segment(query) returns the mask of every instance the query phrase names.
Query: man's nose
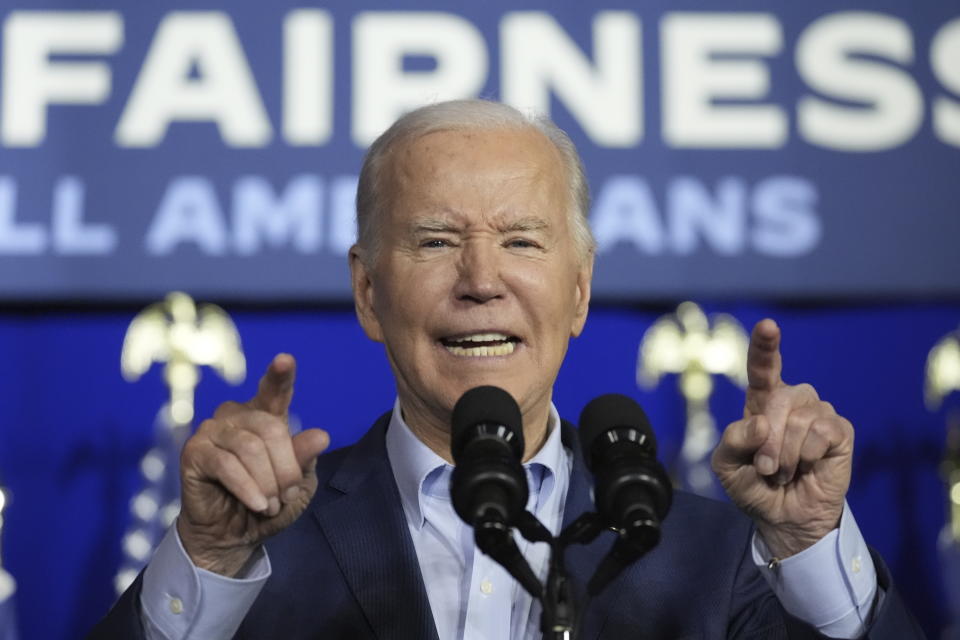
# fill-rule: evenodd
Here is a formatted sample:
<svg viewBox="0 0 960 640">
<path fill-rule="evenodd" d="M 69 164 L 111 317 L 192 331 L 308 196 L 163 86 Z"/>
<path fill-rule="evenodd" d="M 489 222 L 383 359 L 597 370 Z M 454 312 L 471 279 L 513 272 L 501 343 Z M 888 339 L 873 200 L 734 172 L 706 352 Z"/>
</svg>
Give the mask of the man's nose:
<svg viewBox="0 0 960 640">
<path fill-rule="evenodd" d="M 458 299 L 472 300 L 478 302 L 485 302 L 502 296 L 504 292 L 504 284 L 501 278 L 500 256 L 497 247 L 487 243 L 469 242 L 462 248 L 458 267 L 458 277 L 454 293 Z"/>
</svg>

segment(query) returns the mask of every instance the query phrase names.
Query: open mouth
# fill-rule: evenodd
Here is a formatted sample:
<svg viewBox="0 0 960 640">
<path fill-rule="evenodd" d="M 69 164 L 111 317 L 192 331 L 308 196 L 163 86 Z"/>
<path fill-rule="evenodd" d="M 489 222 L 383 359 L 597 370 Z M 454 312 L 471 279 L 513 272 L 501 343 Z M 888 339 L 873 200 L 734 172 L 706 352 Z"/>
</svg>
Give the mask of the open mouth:
<svg viewBox="0 0 960 640">
<path fill-rule="evenodd" d="M 519 338 L 500 333 L 478 333 L 440 339 L 441 344 L 453 355 L 467 357 L 480 357 L 505 356 L 513 353 L 516 345 L 520 342 Z"/>
</svg>

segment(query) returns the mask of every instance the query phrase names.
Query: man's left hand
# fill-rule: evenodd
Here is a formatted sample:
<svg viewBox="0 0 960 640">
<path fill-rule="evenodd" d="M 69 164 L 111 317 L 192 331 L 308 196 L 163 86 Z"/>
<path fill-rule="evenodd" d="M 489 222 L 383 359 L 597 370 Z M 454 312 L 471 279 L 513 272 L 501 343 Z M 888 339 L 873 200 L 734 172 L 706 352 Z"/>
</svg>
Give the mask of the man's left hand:
<svg viewBox="0 0 960 640">
<path fill-rule="evenodd" d="M 782 558 L 793 555 L 814 544 L 838 525 L 851 475 L 854 432 L 850 422 L 837 414 L 832 405 L 821 400 L 813 387 L 807 384 L 787 385 L 781 378 L 780 330 L 774 321 L 765 318 L 754 327 L 748 353 L 748 386 L 743 419 L 729 425 L 713 455 L 712 465 L 727 493 L 736 505 L 753 518 L 764 541 L 775 556 Z"/>
</svg>

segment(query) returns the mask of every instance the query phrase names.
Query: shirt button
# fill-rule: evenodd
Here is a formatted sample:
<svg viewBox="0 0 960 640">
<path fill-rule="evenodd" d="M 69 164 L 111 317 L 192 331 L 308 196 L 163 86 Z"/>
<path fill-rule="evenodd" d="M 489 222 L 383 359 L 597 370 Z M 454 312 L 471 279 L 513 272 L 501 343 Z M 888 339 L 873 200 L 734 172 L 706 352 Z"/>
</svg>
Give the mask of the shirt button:
<svg viewBox="0 0 960 640">
<path fill-rule="evenodd" d="M 480 585 L 480 589 L 482 593 L 486 595 L 490 595 L 493 591 L 493 585 L 491 581 L 485 578 Z"/>
<path fill-rule="evenodd" d="M 861 561 L 861 557 L 862 556 L 858 555 L 853 557 L 851 565 L 852 572 L 856 574 L 860 572 L 862 565 Z"/>
<path fill-rule="evenodd" d="M 183 605 L 182 601 L 178 598 L 172 598 L 169 604 L 170 610 L 173 614 L 178 615 L 182 613 L 183 609 Z"/>
</svg>

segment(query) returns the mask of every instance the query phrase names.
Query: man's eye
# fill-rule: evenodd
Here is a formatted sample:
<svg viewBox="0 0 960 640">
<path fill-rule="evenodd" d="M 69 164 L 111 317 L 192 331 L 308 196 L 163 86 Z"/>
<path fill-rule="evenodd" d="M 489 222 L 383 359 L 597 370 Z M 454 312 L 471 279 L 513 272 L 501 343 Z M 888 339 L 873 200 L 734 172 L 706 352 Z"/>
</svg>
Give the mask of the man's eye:
<svg viewBox="0 0 960 640">
<path fill-rule="evenodd" d="M 515 238 L 517 239 L 512 239 L 507 242 L 507 246 L 511 248 L 536 248 L 538 245 L 534 242 L 530 240 L 521 238 Z"/>
<path fill-rule="evenodd" d="M 443 248 L 450 245 L 447 241 L 443 239 L 434 238 L 423 241 L 420 246 L 423 248 Z"/>
</svg>

